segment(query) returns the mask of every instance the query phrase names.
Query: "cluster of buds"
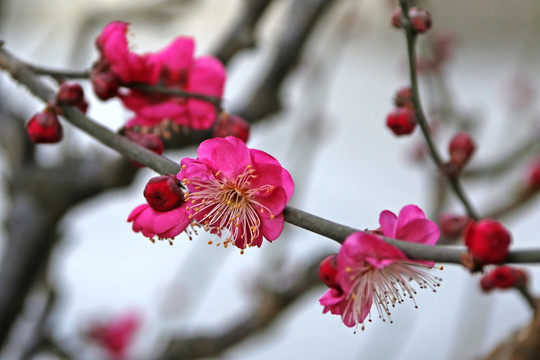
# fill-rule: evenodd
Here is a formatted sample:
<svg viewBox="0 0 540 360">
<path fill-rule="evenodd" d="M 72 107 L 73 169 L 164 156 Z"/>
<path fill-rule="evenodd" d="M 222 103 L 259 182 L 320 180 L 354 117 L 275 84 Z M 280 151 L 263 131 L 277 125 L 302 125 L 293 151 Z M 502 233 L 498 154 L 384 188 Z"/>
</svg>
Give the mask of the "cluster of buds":
<svg viewBox="0 0 540 360">
<path fill-rule="evenodd" d="M 61 106 L 74 106 L 84 113 L 87 111 L 88 105 L 84 98 L 84 93 L 82 87 L 77 83 L 64 82 L 60 86 L 59 90 L 55 99 L 41 111 L 34 115 L 26 124 L 27 133 L 32 142 L 41 144 L 48 143 L 57 143 L 63 138 L 63 129 L 57 116 L 62 114 Z"/>
<path fill-rule="evenodd" d="M 511 240 L 511 235 L 499 222 L 491 219 L 483 219 L 477 222 L 470 221 L 464 231 L 464 237 L 465 243 L 476 262 L 483 264 L 495 264 L 502 263 L 507 257 Z"/>
<path fill-rule="evenodd" d="M 406 86 L 398 90 L 394 98 L 395 109 L 387 115 L 386 122 L 387 127 L 397 136 L 412 134 L 411 133 L 415 130 L 417 123 L 411 91 L 410 87 Z"/>
<path fill-rule="evenodd" d="M 528 281 L 528 276 L 524 270 L 508 266 L 501 266 L 492 270 L 485 275 L 481 278 L 480 283 L 481 288 L 484 292 L 488 292 L 494 289 L 505 289 L 522 287 L 526 285 Z"/>
<path fill-rule="evenodd" d="M 425 33 L 431 28 L 432 24 L 432 18 L 430 13 L 426 10 L 422 8 L 416 7 L 411 7 L 408 12 L 409 19 L 411 28 L 414 33 Z M 402 12 L 400 8 L 396 8 L 392 13 L 391 18 L 391 23 L 394 27 L 398 28 L 402 28 L 404 24 L 405 20 L 403 16 Z"/>
</svg>

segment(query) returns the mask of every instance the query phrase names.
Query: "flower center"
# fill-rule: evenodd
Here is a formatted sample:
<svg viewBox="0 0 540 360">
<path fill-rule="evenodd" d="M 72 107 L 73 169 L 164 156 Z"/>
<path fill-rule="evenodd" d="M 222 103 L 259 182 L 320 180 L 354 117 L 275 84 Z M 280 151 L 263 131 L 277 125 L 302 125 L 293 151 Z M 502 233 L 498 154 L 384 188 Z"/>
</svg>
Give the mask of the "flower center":
<svg viewBox="0 0 540 360">
<path fill-rule="evenodd" d="M 257 194 L 270 193 L 274 187 L 270 185 L 265 185 L 253 188 L 250 180 L 257 178 L 255 171 L 249 164 L 244 171 L 233 180 L 228 179 L 219 171 L 210 179 L 183 179 L 183 183 L 191 186 L 192 191 L 186 195 L 186 200 L 190 205 L 186 208 L 192 212 L 189 218 L 193 218 L 207 230 L 221 237 L 225 231 L 226 239 L 223 243 L 226 248 L 232 241 L 243 250 L 252 245 L 254 240 L 261 236 L 260 231 L 261 221 L 260 214 L 267 212 L 273 218 L 272 212 L 255 198 Z"/>
<path fill-rule="evenodd" d="M 415 281 L 420 289 L 431 289 L 434 293 L 442 280 L 442 279 L 427 272 L 423 268 L 431 269 L 431 266 L 403 261 L 397 261 L 381 269 L 377 269 L 367 263 L 361 265 L 355 269 L 349 267 L 346 270 L 355 280 L 352 287 L 347 296 L 347 307 L 345 311 L 350 313 L 357 322 L 362 324 L 362 330 L 364 330 L 364 321 L 366 316 L 371 323 L 371 312 L 369 308 L 373 302 L 377 310 L 380 319 L 384 322 L 388 319 L 391 324 L 392 322 L 390 309 L 403 302 L 408 298 L 412 299 L 415 307 L 418 308 L 414 296 L 418 293 L 412 283 Z"/>
</svg>

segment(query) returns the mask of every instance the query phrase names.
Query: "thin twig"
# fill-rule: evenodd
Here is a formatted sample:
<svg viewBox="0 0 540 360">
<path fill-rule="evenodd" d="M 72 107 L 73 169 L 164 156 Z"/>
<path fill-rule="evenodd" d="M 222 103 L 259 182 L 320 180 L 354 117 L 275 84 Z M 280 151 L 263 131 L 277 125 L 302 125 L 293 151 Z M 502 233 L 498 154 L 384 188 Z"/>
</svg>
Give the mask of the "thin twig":
<svg viewBox="0 0 540 360">
<path fill-rule="evenodd" d="M 409 15 L 409 7 L 408 0 L 400 0 L 401 9 L 405 20 L 403 25 L 406 37 L 410 78 L 411 86 L 412 99 L 414 106 L 416 118 L 423 134 L 431 156 L 437 166 L 446 176 L 452 189 L 465 208 L 469 217 L 478 221 L 479 218 L 463 189 L 458 177 L 453 174 L 448 174 L 443 171 L 444 162 L 433 141 L 427 120 L 422 107 L 419 94 L 415 48 L 416 34 L 411 27 Z"/>
</svg>

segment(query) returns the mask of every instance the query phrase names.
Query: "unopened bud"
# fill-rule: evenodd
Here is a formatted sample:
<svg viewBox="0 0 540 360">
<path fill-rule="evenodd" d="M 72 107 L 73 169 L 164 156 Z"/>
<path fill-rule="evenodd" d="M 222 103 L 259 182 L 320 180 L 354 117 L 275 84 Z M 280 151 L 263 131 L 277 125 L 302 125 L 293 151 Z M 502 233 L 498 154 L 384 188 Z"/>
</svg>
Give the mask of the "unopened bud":
<svg viewBox="0 0 540 360">
<path fill-rule="evenodd" d="M 423 33 L 427 31 L 431 28 L 432 24 L 432 20 L 431 15 L 428 11 L 422 8 L 414 7 L 409 8 L 409 15 L 411 23 L 412 30 L 418 33 Z"/>
<path fill-rule="evenodd" d="M 476 148 L 476 144 L 472 138 L 468 133 L 464 132 L 458 132 L 451 140 L 449 146 L 450 162 L 457 167 L 462 168 L 470 159 Z"/>
<path fill-rule="evenodd" d="M 117 96 L 120 82 L 117 76 L 113 73 L 109 71 L 93 71 L 90 77 L 94 92 L 95 92 L 96 96 L 102 100 L 107 100 L 113 97 Z"/>
<path fill-rule="evenodd" d="M 410 86 L 406 86 L 401 88 L 396 92 L 394 99 L 394 103 L 397 108 L 406 107 L 413 109 L 414 109 L 414 105 L 412 101 L 412 94 Z"/>
<path fill-rule="evenodd" d="M 465 229 L 464 236 L 465 240 L 465 244 L 476 260 L 484 264 L 495 264 L 503 262 L 508 254 L 511 237 L 510 233 L 497 221 L 489 219 L 483 219 L 476 223 L 471 220 Z"/>
<path fill-rule="evenodd" d="M 333 254 L 328 256 L 322 260 L 319 266 L 319 274 L 320 278 L 328 287 L 333 288 L 337 287 L 338 285 L 336 281 L 337 271 L 338 273 L 337 264 L 337 255 Z"/>
<path fill-rule="evenodd" d="M 84 100 L 84 92 L 80 84 L 72 82 L 63 82 L 60 86 L 57 96 L 57 100 L 59 104 L 63 105 L 74 106 L 79 106 Z"/>
<path fill-rule="evenodd" d="M 515 287 L 522 286 L 526 284 L 528 280 L 528 276 L 524 270 L 508 266 L 500 266 L 490 271 L 490 272 L 483 276 L 480 282 L 480 286 L 485 293 L 495 288 L 502 289 L 507 289 Z"/>
<path fill-rule="evenodd" d="M 250 130 L 250 126 L 245 120 L 238 116 L 229 114 L 223 111 L 220 115 L 214 127 L 213 132 L 213 137 L 221 137 L 234 136 L 240 139 L 244 142 L 248 141 Z"/>
<path fill-rule="evenodd" d="M 164 149 L 164 145 L 162 139 L 157 136 L 153 134 L 147 133 L 142 133 L 134 132 L 128 129 L 129 130 L 125 130 L 124 135 L 131 141 L 136 143 L 141 146 L 146 148 L 151 151 L 159 155 L 163 153 Z M 133 162 L 134 166 L 143 167 L 145 166 L 137 162 Z"/>
<path fill-rule="evenodd" d="M 417 122 L 416 117 L 413 110 L 405 107 L 395 109 L 387 115 L 386 124 L 392 131 L 397 136 L 411 134 L 414 130 L 416 126 Z"/>
<path fill-rule="evenodd" d="M 32 142 L 37 143 L 57 143 L 63 138 L 63 129 L 56 114 L 52 108 L 48 107 L 42 111 L 33 116 L 27 123 L 26 126 L 27 132 Z"/>
<path fill-rule="evenodd" d="M 447 213 L 443 213 L 439 218 L 439 222 L 441 234 L 448 237 L 457 237 L 461 235 L 468 221 L 468 217 L 464 216 Z"/>
<path fill-rule="evenodd" d="M 184 194 L 181 188 L 181 182 L 173 175 L 169 174 L 152 178 L 148 181 L 144 190 L 144 196 L 151 207 L 157 211 L 166 211 L 174 209 L 178 207 L 184 203 Z"/>
</svg>

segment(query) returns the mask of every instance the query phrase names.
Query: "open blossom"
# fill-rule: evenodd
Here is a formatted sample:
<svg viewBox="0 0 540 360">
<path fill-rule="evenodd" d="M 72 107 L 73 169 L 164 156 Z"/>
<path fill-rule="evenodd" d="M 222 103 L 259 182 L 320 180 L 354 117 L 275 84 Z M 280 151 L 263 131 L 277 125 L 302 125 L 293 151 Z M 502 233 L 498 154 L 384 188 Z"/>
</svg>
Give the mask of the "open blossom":
<svg viewBox="0 0 540 360">
<path fill-rule="evenodd" d="M 215 58 L 210 56 L 194 57 L 195 44 L 193 39 L 188 37 L 177 37 L 169 46 L 157 53 L 138 54 L 131 51 L 126 37 L 129 23 L 117 21 L 107 25 L 97 39 L 96 44 L 101 56 L 94 66 L 91 77 L 97 95 L 103 100 L 118 95 L 126 107 L 135 112 L 135 116 L 127 123 L 127 127 L 138 126 L 153 126 L 158 125 L 167 118 L 182 126 L 197 129 L 208 129 L 216 119 L 216 110 L 213 104 L 199 99 L 147 92 L 133 89 L 124 89 L 118 90 L 118 86 L 134 84 L 162 85 L 172 89 L 181 90 L 218 98 L 222 98 L 226 76 L 225 67 Z"/>
<path fill-rule="evenodd" d="M 341 316 L 345 325 L 351 327 L 363 323 L 367 317 L 371 321 L 371 308 L 374 303 L 380 318 L 384 321 L 388 320 L 392 323 L 390 308 L 404 301 L 406 297 L 413 299 L 416 292 L 415 287 L 411 283 L 416 282 L 419 288 L 429 288 L 433 290 L 439 285 L 440 279 L 428 273 L 424 269 L 433 267 L 433 262 L 409 259 L 401 250 L 387 243 L 377 235 L 372 233 L 356 232 L 348 236 L 338 254 L 335 286 L 331 287 L 320 299 L 320 303 L 324 306 L 324 311 Z M 384 236 L 427 245 L 434 245 L 439 237 L 439 230 L 436 224 L 426 218 L 422 210 L 414 205 L 408 205 L 402 209 L 398 216 L 387 210 L 381 213 L 379 221 L 381 226 L 379 230 Z"/>
<path fill-rule="evenodd" d="M 182 169 L 177 176 L 189 190 L 186 200 L 188 215 L 206 230 L 224 237 L 224 247 L 232 243 L 241 249 L 253 246 L 261 246 L 263 237 L 270 241 L 274 240 L 281 234 L 284 224 L 283 209 L 292 196 L 294 187 L 293 181 L 289 173 L 275 158 L 260 150 L 250 149 L 238 138 L 229 136 L 225 138 L 215 138 L 204 141 L 199 146 L 196 159 L 185 158 L 181 161 Z"/>
</svg>

